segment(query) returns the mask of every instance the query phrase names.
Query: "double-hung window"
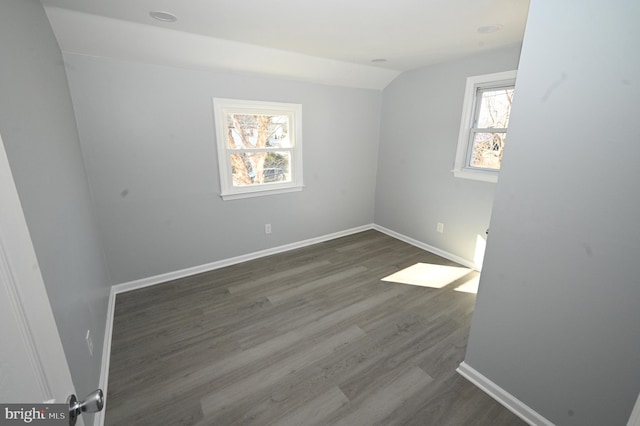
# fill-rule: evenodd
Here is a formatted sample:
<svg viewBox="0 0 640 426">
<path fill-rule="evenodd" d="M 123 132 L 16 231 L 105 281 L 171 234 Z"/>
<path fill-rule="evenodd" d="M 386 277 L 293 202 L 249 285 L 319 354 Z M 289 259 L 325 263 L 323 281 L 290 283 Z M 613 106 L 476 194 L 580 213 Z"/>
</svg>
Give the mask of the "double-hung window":
<svg viewBox="0 0 640 426">
<path fill-rule="evenodd" d="M 254 101 L 214 98 L 214 108 L 221 190 L 221 195 L 224 200 L 302 190 L 302 162 L 301 105 L 288 103 Z"/>
<path fill-rule="evenodd" d="M 467 78 L 460 131 L 456 156 L 453 172 L 455 176 L 465 178 L 491 182 L 497 182 L 498 176 L 506 141 L 507 131 L 514 91 L 516 71 L 504 72 Z"/>
</svg>

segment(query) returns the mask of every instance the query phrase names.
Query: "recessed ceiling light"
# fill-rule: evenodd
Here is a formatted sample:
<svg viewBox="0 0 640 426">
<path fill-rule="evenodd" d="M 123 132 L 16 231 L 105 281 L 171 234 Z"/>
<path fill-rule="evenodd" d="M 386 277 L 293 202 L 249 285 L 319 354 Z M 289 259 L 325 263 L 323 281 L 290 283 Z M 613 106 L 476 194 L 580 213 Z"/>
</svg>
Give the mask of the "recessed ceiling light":
<svg viewBox="0 0 640 426">
<path fill-rule="evenodd" d="M 487 34 L 496 32 L 501 30 L 502 29 L 502 25 L 486 25 L 488 26 L 484 26 L 478 27 L 477 32 L 483 34 Z"/>
<path fill-rule="evenodd" d="M 177 17 L 171 13 L 163 11 L 150 11 L 149 14 L 151 17 L 157 20 L 165 22 L 173 22 L 177 21 Z"/>
<path fill-rule="evenodd" d="M 387 62 L 387 59 L 381 58 L 375 58 L 377 59 L 372 59 L 371 62 L 374 63 L 383 63 Z"/>
</svg>

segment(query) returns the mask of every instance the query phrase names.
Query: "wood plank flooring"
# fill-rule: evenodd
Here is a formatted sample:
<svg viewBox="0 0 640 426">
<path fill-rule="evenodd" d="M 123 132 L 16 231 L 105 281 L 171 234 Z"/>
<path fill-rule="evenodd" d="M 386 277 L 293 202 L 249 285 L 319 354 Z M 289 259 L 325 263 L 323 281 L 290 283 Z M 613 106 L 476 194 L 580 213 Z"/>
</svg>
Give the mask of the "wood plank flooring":
<svg viewBox="0 0 640 426">
<path fill-rule="evenodd" d="M 418 262 L 456 266 L 451 262 L 373 230 L 116 296 L 116 301 L 105 425 L 346 425 L 522 425 L 526 424 L 456 373 L 455 368 L 463 360 L 475 296 L 454 289 L 477 275 L 475 271 L 440 289 L 385 282 L 380 279 Z"/>
</svg>

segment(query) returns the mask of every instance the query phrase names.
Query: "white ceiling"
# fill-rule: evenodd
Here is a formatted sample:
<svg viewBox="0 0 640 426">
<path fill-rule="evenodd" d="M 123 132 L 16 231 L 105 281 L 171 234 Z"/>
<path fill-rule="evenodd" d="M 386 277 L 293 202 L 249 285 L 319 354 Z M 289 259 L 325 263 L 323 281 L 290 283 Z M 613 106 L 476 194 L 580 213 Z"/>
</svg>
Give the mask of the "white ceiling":
<svg viewBox="0 0 640 426">
<path fill-rule="evenodd" d="M 321 1 L 297 0 L 42 0 L 62 49 L 68 52 L 134 58 L 156 62 L 173 62 L 215 68 L 227 68 L 250 72 L 262 72 L 349 86 L 382 88 L 400 72 L 522 42 L 529 0 L 328 0 Z M 169 11 L 178 17 L 177 22 L 169 23 L 154 20 L 148 15 L 151 10 Z M 478 27 L 498 24 L 502 30 L 487 34 L 478 32 Z M 386 58 L 385 63 L 371 63 L 372 59 Z M 254 60 L 260 58 L 278 58 L 264 61 Z M 363 84 L 353 83 L 361 77 Z M 309 71 L 320 75 L 306 76 Z M 199 60 L 204 54 L 209 60 Z"/>
</svg>

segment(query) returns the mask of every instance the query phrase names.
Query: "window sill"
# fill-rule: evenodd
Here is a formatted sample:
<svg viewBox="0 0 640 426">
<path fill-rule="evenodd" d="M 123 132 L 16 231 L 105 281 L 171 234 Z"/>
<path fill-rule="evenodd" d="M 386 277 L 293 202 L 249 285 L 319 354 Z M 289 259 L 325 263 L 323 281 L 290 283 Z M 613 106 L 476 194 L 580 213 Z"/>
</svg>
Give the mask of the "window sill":
<svg viewBox="0 0 640 426">
<path fill-rule="evenodd" d="M 266 189 L 243 192 L 229 193 L 222 193 L 221 198 L 226 201 L 231 200 L 247 198 L 280 194 L 292 192 L 298 192 L 303 190 L 303 186 L 293 186 L 293 187 Z"/>
<path fill-rule="evenodd" d="M 498 183 L 498 172 L 483 171 L 479 171 L 463 169 L 463 170 L 456 169 L 452 171 L 455 177 L 486 182 L 493 183 Z"/>
</svg>

